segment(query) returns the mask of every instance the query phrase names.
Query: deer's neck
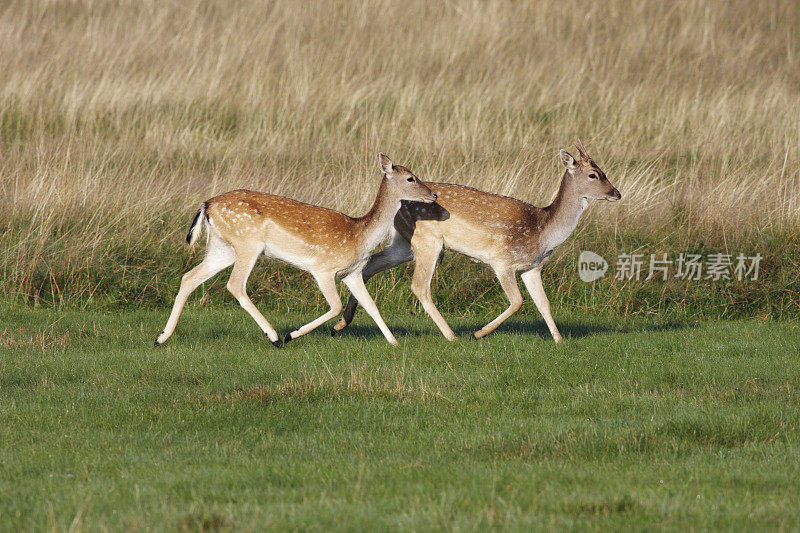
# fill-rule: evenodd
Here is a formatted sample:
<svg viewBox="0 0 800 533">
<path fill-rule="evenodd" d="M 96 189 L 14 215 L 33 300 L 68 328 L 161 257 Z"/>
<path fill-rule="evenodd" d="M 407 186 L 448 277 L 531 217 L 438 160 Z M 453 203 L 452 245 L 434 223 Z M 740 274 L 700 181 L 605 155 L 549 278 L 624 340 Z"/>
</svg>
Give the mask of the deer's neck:
<svg viewBox="0 0 800 533">
<path fill-rule="evenodd" d="M 394 222 L 394 218 L 401 205 L 399 199 L 393 198 L 388 192 L 388 187 L 385 177 L 381 183 L 375 200 L 371 208 L 367 214 L 360 218 L 356 219 L 356 227 L 357 237 L 361 248 L 368 252 L 380 244 L 386 236 Z"/>
<path fill-rule="evenodd" d="M 563 243 L 576 228 L 581 216 L 588 206 L 586 198 L 579 194 L 569 174 L 565 172 L 556 196 L 551 205 L 545 208 L 548 214 L 547 219 L 540 235 L 540 241 L 544 243 L 546 248 L 550 250 Z"/>
</svg>

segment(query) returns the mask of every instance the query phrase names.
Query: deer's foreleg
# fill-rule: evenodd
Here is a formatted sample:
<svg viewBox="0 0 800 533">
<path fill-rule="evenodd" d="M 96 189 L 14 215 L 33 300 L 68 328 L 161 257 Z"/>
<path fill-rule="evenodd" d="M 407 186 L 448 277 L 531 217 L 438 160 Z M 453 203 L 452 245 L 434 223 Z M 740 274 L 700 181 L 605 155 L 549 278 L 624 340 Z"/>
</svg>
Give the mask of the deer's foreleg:
<svg viewBox="0 0 800 533">
<path fill-rule="evenodd" d="M 553 338 L 556 343 L 560 342 L 562 337 L 556 326 L 551 313 L 550 303 L 544 291 L 541 276 L 541 271 L 537 268 L 523 273 L 521 277 L 537 308 L 544 319 Z"/>
<path fill-rule="evenodd" d="M 499 316 L 478 331 L 474 333 L 475 338 L 481 338 L 491 333 L 510 316 L 520 309 L 523 300 L 517 284 L 515 271 L 509 267 L 492 265 L 499 281 L 510 303 L 508 308 L 502 312 Z"/>
<path fill-rule="evenodd" d="M 380 252 L 372 255 L 369 259 L 362 272 L 363 281 L 365 282 L 373 276 L 378 273 L 412 260 L 414 256 L 409 242 L 398 233 L 396 233 L 390 245 Z M 348 300 L 343 314 L 341 318 L 332 328 L 331 334 L 334 335 L 349 325 L 352 321 L 358 305 L 358 300 L 351 294 Z"/>
</svg>

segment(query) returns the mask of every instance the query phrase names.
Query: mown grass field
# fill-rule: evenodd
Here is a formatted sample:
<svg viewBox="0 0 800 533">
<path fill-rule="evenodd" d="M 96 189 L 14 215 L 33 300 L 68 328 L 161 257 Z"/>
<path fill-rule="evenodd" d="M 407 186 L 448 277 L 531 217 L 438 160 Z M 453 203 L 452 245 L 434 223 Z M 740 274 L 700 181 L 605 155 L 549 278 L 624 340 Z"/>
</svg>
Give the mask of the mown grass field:
<svg viewBox="0 0 800 533">
<path fill-rule="evenodd" d="M 798 324 L 753 320 L 690 322 L 581 316 L 558 316 L 565 342 L 558 346 L 547 339 L 543 321 L 521 315 L 482 341 L 446 342 L 424 317 L 391 316 L 389 322 L 401 344 L 392 349 L 363 314 L 343 337 L 331 338 L 322 330 L 276 351 L 241 310 L 189 310 L 169 344 L 159 349 L 150 346 L 165 317 L 165 311 L 59 312 L 4 307 L 0 374 L 0 523 L 3 529 L 109 530 L 320 529 L 475 530 L 495 526 L 511 529 L 795 529 L 800 527 L 800 361 Z M 465 334 L 482 324 L 483 316 L 454 320 L 457 333 Z M 273 316 L 274 323 L 284 332 L 308 316 Z"/>
</svg>

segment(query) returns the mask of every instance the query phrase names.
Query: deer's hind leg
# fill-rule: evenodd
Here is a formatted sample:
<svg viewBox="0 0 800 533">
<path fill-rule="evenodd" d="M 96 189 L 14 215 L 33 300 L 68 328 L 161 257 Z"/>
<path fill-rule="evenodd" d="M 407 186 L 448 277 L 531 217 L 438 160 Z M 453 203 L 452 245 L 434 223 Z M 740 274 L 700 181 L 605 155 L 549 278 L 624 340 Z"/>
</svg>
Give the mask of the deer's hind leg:
<svg viewBox="0 0 800 533">
<path fill-rule="evenodd" d="M 501 313 L 498 317 L 482 328 L 474 333 L 475 338 L 481 338 L 491 333 L 510 316 L 520 309 L 523 301 L 516 279 L 516 274 L 514 270 L 508 267 L 501 265 L 492 265 L 498 279 L 510 303 L 509 307 Z"/>
<path fill-rule="evenodd" d="M 219 237 L 212 231 L 209 238 L 206 254 L 203 261 L 184 275 L 170 315 L 164 329 L 155 341 L 156 345 L 163 344 L 173 333 L 183 308 L 190 294 L 200 285 L 222 270 L 233 264 L 236 259 L 236 255 L 233 247 Z"/>
<path fill-rule="evenodd" d="M 228 289 L 237 300 L 242 308 L 253 318 L 275 347 L 282 345 L 276 331 L 251 301 L 246 291 L 246 284 L 250 274 L 258 258 L 261 254 L 263 250 L 263 245 L 258 246 L 240 247 L 236 249 L 236 261 L 227 285 Z"/>
</svg>

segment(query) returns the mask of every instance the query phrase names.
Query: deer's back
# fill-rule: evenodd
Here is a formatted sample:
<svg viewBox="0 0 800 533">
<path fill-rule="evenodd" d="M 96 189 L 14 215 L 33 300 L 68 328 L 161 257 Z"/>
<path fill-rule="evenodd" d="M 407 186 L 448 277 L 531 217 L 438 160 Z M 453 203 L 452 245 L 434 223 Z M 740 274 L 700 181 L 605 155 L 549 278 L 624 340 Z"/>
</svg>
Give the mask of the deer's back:
<svg viewBox="0 0 800 533">
<path fill-rule="evenodd" d="M 226 238 L 230 233 L 240 237 L 252 236 L 262 240 L 269 240 L 271 234 L 279 232 L 312 245 L 321 245 L 344 240 L 351 236 L 353 228 L 353 219 L 337 211 L 280 196 L 248 190 L 233 190 L 207 200 L 206 212 L 212 225 Z"/>
<path fill-rule="evenodd" d="M 441 239 L 446 247 L 488 263 L 504 255 L 515 262 L 519 259 L 524 263 L 526 258 L 518 256 L 535 255 L 539 231 L 543 225 L 547 214 L 541 209 L 516 199 L 454 184 L 438 183 L 425 183 L 438 195 L 437 203 L 448 212 L 449 216 L 443 220 L 430 216 L 431 207 L 416 203 L 403 207 L 405 218 L 417 220 L 414 231 L 420 232 L 420 236 Z"/>
</svg>

